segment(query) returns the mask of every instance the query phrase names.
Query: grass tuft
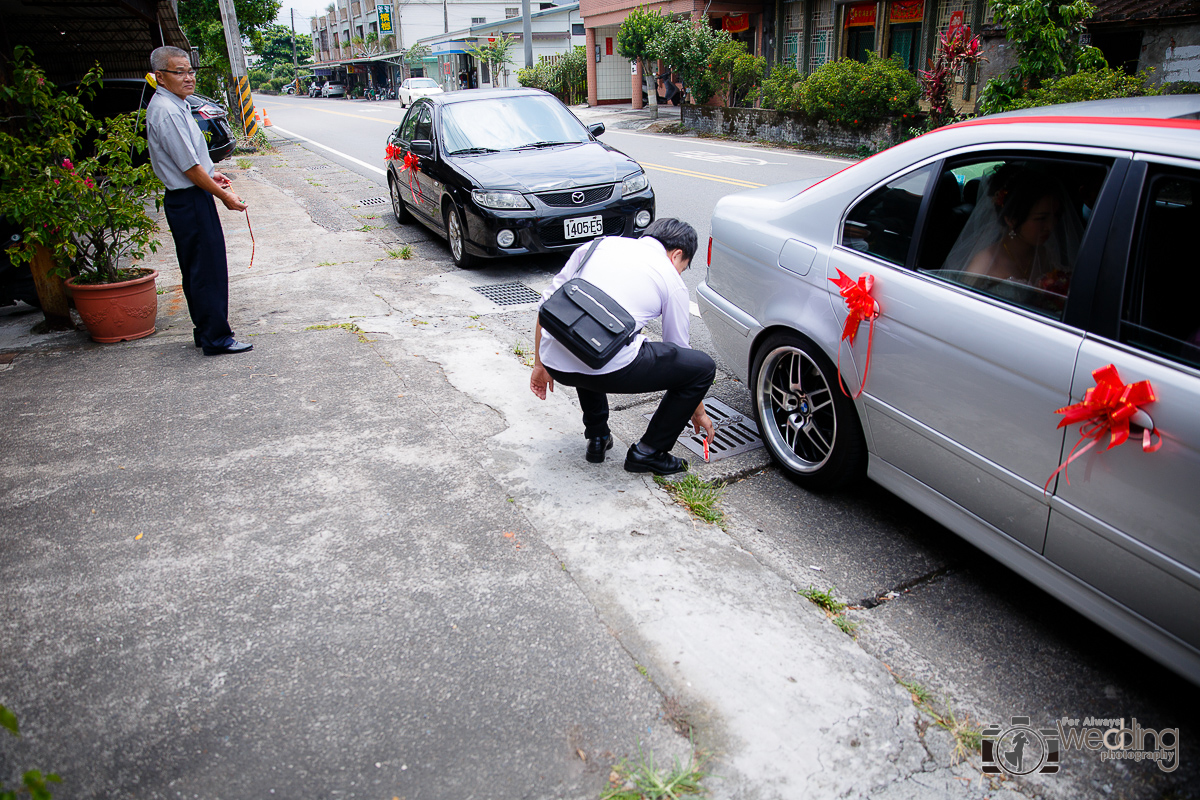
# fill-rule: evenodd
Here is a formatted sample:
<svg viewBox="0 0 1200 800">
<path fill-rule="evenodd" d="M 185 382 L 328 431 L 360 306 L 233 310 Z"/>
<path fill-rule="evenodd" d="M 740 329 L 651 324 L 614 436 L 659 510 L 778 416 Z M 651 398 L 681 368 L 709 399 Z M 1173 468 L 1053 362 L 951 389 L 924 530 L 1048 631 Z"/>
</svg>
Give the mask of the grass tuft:
<svg viewBox="0 0 1200 800">
<path fill-rule="evenodd" d="M 394 259 L 408 260 L 412 258 L 414 254 L 410 246 L 408 245 L 404 245 L 397 249 L 390 249 L 386 251 L 389 258 Z"/>
<path fill-rule="evenodd" d="M 520 359 L 522 364 L 528 367 L 533 367 L 534 363 L 534 354 L 532 350 L 521 341 L 517 341 L 512 347 L 512 351 Z"/>
<path fill-rule="evenodd" d="M 937 725 L 950 733 L 956 742 L 952 755 L 952 763 L 957 763 L 967 758 L 970 754 L 980 752 L 982 744 L 982 730 L 967 713 L 960 720 L 949 700 L 945 701 L 946 712 L 942 712 L 936 707 L 932 693 L 916 681 L 902 678 L 894 673 L 889 666 L 888 670 L 892 673 L 895 680 L 909 692 L 912 700 L 917 709 L 929 715 Z"/>
<path fill-rule="evenodd" d="M 238 158 L 236 161 L 238 168 L 245 170 L 251 169 L 254 163 L 248 158 Z"/>
<path fill-rule="evenodd" d="M 609 788 L 601 793 L 601 800 L 676 800 L 686 795 L 698 795 L 707 793 L 701 782 L 709 775 L 701 770 L 702 762 L 698 762 L 694 751 L 685 765 L 676 759 L 670 769 L 655 766 L 653 755 L 643 751 L 639 742 L 637 763 L 632 765 L 624 760 L 613 768 L 609 777 Z"/>
<path fill-rule="evenodd" d="M 373 341 L 368 339 L 365 332 L 355 323 L 341 323 L 339 324 L 319 324 L 308 326 L 303 330 L 314 330 L 318 331 L 325 330 L 342 329 L 356 334 L 360 342 L 365 343 Z"/>
<path fill-rule="evenodd" d="M 725 483 L 703 480 L 693 473 L 689 473 L 679 480 L 671 481 L 655 474 L 654 479 L 657 484 L 662 487 L 679 503 L 685 507 L 696 517 L 707 522 L 724 527 L 725 519 L 724 511 L 719 507 L 725 488 Z"/>
<path fill-rule="evenodd" d="M 822 609 L 839 629 L 852 637 L 856 637 L 858 624 L 850 620 L 845 616 L 848 606 L 836 598 L 835 594 L 836 586 L 826 590 L 817 590 L 810 584 L 808 588 L 797 592 Z"/>
</svg>

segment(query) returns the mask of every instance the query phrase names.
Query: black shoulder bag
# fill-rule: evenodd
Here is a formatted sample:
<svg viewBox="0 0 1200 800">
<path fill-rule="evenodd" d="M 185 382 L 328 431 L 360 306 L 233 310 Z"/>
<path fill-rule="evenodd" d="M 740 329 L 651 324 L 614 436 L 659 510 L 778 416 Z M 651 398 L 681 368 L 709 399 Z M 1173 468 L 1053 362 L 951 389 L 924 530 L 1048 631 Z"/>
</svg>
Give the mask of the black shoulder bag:
<svg viewBox="0 0 1200 800">
<path fill-rule="evenodd" d="M 592 243 L 576 270 L 573 277 L 568 280 L 542 304 L 539 314 L 539 321 L 543 329 L 589 367 L 596 369 L 605 365 L 636 336 L 639 330 L 633 317 L 625 308 L 591 283 L 577 276 L 604 237 L 600 237 Z"/>
</svg>

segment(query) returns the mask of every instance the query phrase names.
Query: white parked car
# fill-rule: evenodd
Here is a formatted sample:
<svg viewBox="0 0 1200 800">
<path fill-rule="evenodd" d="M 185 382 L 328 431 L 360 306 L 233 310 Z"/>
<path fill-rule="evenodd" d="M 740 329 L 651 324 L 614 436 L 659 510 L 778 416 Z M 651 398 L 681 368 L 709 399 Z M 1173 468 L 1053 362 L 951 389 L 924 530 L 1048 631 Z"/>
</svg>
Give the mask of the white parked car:
<svg viewBox="0 0 1200 800">
<path fill-rule="evenodd" d="M 344 97 L 346 94 L 346 89 L 344 85 L 340 83 L 335 83 L 326 81 L 321 90 L 321 97 Z"/>
<path fill-rule="evenodd" d="M 406 107 L 419 98 L 443 93 L 443 89 L 431 78 L 410 78 L 402 81 L 397 95 L 402 107 Z"/>
</svg>

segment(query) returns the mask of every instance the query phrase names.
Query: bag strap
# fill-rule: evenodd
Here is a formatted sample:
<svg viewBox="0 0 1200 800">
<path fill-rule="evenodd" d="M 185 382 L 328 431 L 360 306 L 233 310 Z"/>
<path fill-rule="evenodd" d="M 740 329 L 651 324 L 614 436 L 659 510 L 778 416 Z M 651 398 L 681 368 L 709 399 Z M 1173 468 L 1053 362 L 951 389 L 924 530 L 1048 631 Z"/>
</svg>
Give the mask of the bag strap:
<svg viewBox="0 0 1200 800">
<path fill-rule="evenodd" d="M 577 277 L 600 243 L 605 237 L 601 236 L 593 240 L 581 261 L 571 276 L 571 279 Z"/>
</svg>

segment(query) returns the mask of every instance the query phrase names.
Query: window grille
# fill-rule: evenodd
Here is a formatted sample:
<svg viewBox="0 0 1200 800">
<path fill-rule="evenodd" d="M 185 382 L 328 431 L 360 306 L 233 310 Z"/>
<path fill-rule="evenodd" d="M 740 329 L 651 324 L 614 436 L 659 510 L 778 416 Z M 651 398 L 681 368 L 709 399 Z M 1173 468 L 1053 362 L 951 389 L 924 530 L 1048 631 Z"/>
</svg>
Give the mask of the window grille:
<svg viewBox="0 0 1200 800">
<path fill-rule="evenodd" d="M 505 19 L 516 17 L 520 15 L 520 8 L 505 8 Z"/>
<path fill-rule="evenodd" d="M 471 25 L 486 23 L 486 17 L 471 17 Z"/>
<path fill-rule="evenodd" d="M 810 38 L 809 71 L 814 70 L 834 59 L 835 32 L 833 0 L 815 0 L 813 6 L 812 27 Z"/>
</svg>

